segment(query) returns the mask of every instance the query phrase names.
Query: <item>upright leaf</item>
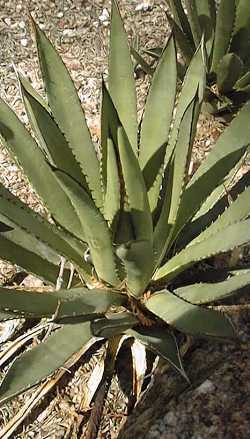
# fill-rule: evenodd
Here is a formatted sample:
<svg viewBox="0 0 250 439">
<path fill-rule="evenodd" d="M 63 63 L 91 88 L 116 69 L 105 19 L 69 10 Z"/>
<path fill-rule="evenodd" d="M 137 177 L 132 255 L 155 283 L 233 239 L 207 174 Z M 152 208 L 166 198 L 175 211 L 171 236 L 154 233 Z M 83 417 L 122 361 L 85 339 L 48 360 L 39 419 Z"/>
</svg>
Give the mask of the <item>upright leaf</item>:
<svg viewBox="0 0 250 439">
<path fill-rule="evenodd" d="M 75 211 L 81 223 L 83 231 L 83 238 L 88 244 L 95 269 L 99 278 L 113 285 L 117 285 L 118 281 L 112 244 L 110 232 L 104 218 L 93 201 L 81 186 L 69 176 L 61 171 L 55 170 L 54 172 L 58 181 L 69 196 L 72 201 Z"/>
<path fill-rule="evenodd" d="M 173 37 L 171 36 L 161 57 L 158 65 L 154 74 L 152 82 L 147 99 L 143 118 L 141 126 L 139 157 L 140 165 L 143 170 L 144 179 L 148 190 L 155 179 L 155 170 L 159 170 L 164 161 L 165 150 L 167 142 L 172 119 L 176 93 L 177 76 L 176 55 L 175 45 Z M 161 153 L 160 158 L 158 152 L 161 148 Z M 164 144 L 164 150 L 162 147 Z"/>
<path fill-rule="evenodd" d="M 133 66 L 130 54 L 130 50 L 128 45 L 127 36 L 125 32 L 116 0 L 112 0 L 112 15 L 111 20 L 110 43 L 109 66 L 109 90 L 120 120 L 127 134 L 130 143 L 135 153 L 137 153 L 137 120 L 136 97 L 135 82 L 134 77 Z"/>
<path fill-rule="evenodd" d="M 211 71 L 216 72 L 219 64 L 224 55 L 228 52 L 230 45 L 231 40 L 234 27 L 236 12 L 236 7 L 235 0 L 220 0 L 217 15 L 216 24 L 213 53 Z"/>
<path fill-rule="evenodd" d="M 49 104 L 53 115 L 61 130 L 64 134 L 69 146 L 80 165 L 84 178 L 86 178 L 89 188 L 98 207 L 101 207 L 103 202 L 100 181 L 100 177 L 99 164 L 93 143 L 92 143 L 90 135 L 79 99 L 73 83 L 67 70 L 61 58 L 40 28 L 33 22 L 33 27 L 35 31 L 39 60 Z"/>
<path fill-rule="evenodd" d="M 74 213 L 71 202 L 56 180 L 54 175 L 42 152 L 37 146 L 36 142 L 30 135 L 16 115 L 4 101 L 0 100 L 0 135 L 2 142 L 18 165 L 20 166 L 36 191 L 41 197 L 53 217 L 62 225 L 76 236 L 79 236 L 79 230 L 81 226 L 77 217 Z"/>
</svg>

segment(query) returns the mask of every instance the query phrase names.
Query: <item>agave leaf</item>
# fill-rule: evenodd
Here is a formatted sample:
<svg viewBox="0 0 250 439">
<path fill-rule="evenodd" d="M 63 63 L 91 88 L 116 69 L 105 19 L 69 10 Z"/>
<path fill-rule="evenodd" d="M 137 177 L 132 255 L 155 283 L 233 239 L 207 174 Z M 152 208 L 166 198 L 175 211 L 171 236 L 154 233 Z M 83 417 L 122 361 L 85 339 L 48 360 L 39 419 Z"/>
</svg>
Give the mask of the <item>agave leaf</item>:
<svg viewBox="0 0 250 439">
<path fill-rule="evenodd" d="M 189 165 L 188 160 L 190 157 L 190 153 L 192 146 L 192 140 L 194 117 L 194 113 L 197 105 L 199 106 L 198 96 L 196 95 L 193 100 L 187 108 L 183 116 L 179 129 L 178 137 L 175 148 L 173 162 L 173 169 L 171 201 L 170 205 L 169 218 L 168 220 L 170 224 L 174 224 L 176 220 L 178 210 L 182 193 L 184 188 L 186 184 L 187 176 L 187 172 Z"/>
<path fill-rule="evenodd" d="M 127 300 L 126 295 L 110 290 L 99 289 L 75 288 L 50 292 L 41 293 L 34 291 L 17 290 L 0 287 L 0 308 L 1 312 L 14 314 L 16 316 L 24 316 L 27 318 L 40 318 L 44 317 L 49 318 L 53 318 L 57 321 L 69 317 L 74 317 L 81 316 L 88 320 L 92 320 L 106 313 L 110 307 L 119 307 L 126 304 Z"/>
<path fill-rule="evenodd" d="M 245 88 L 245 87 L 250 85 L 250 71 L 247 71 L 244 75 L 239 78 L 235 84 L 235 89 L 240 90 Z"/>
<path fill-rule="evenodd" d="M 137 153 L 137 120 L 136 97 L 135 82 L 134 77 L 133 66 L 127 39 L 116 0 L 112 0 L 112 7 L 110 41 L 109 68 L 109 90 L 120 120 L 125 130 L 131 145 L 136 155 Z"/>
<path fill-rule="evenodd" d="M 152 246 L 150 242 L 145 240 L 130 241 L 120 245 L 116 251 L 117 256 L 122 260 L 126 270 L 127 275 L 126 278 L 126 284 L 130 292 L 130 294 L 136 297 L 141 296 L 149 282 L 151 278 L 153 270 L 153 257 Z"/>
<path fill-rule="evenodd" d="M 192 242 L 199 242 L 202 240 L 206 239 L 216 233 L 222 231 L 230 225 L 238 223 L 243 220 L 250 216 L 249 195 L 250 197 L 250 186 L 241 193 L 235 201 L 231 202 L 222 214 Z"/>
<path fill-rule="evenodd" d="M 30 95 L 37 101 L 38 101 L 41 106 L 48 112 L 51 113 L 47 100 L 41 96 L 31 84 L 31 82 L 24 76 L 20 73 L 21 72 L 16 71 L 16 74 L 18 78 L 22 85 L 29 94 Z"/>
<path fill-rule="evenodd" d="M 223 338 L 231 338 L 235 336 L 234 329 L 230 320 L 224 315 L 222 313 L 195 305 L 183 300 L 167 290 L 164 290 L 155 294 L 146 302 L 146 306 L 150 311 L 163 320 L 169 325 L 186 334 L 198 336 L 205 336 Z"/>
<path fill-rule="evenodd" d="M 141 126 L 140 139 L 139 161 L 143 172 L 145 183 L 149 190 L 150 184 L 155 179 L 156 175 L 152 175 L 152 168 L 151 164 L 157 156 L 158 159 L 153 168 L 157 170 L 161 167 L 164 161 L 165 151 L 171 123 L 175 101 L 177 80 L 176 53 L 174 39 L 170 37 L 154 74 L 152 82 L 146 102 L 144 115 Z M 161 155 L 159 158 L 158 151 L 161 149 Z M 166 145 L 162 151 L 161 145 Z"/>
<path fill-rule="evenodd" d="M 107 221 L 111 224 L 116 217 L 119 213 L 120 207 L 120 182 L 116 156 L 114 145 L 112 139 L 108 137 L 107 144 L 107 180 L 106 191 L 104 199 L 104 216 Z"/>
<path fill-rule="evenodd" d="M 104 218 L 93 201 L 81 186 L 69 176 L 61 171 L 57 170 L 54 170 L 56 177 L 63 188 L 68 194 L 71 200 L 77 215 L 81 222 L 83 231 L 84 231 L 83 238 L 88 244 L 93 262 L 96 272 L 100 279 L 104 280 L 112 285 L 116 285 L 118 282 L 115 263 L 115 259 L 112 246 L 110 232 Z"/>
<path fill-rule="evenodd" d="M 195 173 L 188 184 L 182 198 L 176 226 L 176 230 L 181 229 L 191 217 L 193 217 L 216 187 L 222 184 L 229 173 L 242 159 L 248 147 L 250 139 L 250 127 L 248 123 L 250 112 L 250 102 L 245 104 L 226 130 L 224 131 L 207 157 Z"/>
<path fill-rule="evenodd" d="M 240 0 L 237 5 L 235 25 L 230 50 L 236 52 L 243 61 L 249 59 L 249 50 L 250 28 L 250 4 L 248 0 Z"/>
<path fill-rule="evenodd" d="M 84 179 L 86 178 L 89 188 L 98 207 L 101 207 L 103 202 L 100 181 L 100 175 L 99 164 L 93 143 L 92 143 L 90 135 L 79 99 L 73 83 L 67 70 L 61 58 L 45 35 L 33 20 L 33 26 L 35 33 L 40 65 L 44 81 L 49 104 L 53 115 L 60 129 L 65 136 L 66 140 L 81 168 Z"/>
<path fill-rule="evenodd" d="M 193 37 L 188 19 L 183 7 L 182 4 L 181 0 L 167 0 L 168 3 L 171 10 L 173 14 L 174 20 L 178 26 L 183 32 L 187 40 L 188 39 L 189 40 L 189 44 L 190 44 L 194 53 L 195 47 Z"/>
<path fill-rule="evenodd" d="M 45 246 L 40 246 L 40 243 L 33 238 L 33 239 L 26 233 L 16 233 L 11 227 L 11 231 L 0 233 L 0 257 L 5 260 L 13 264 L 16 264 L 24 269 L 24 270 L 37 276 L 46 282 L 55 285 L 59 272 L 59 266 L 55 265 L 55 259 L 53 263 L 48 260 L 49 249 Z M 68 269 L 63 276 L 63 285 L 66 285 L 68 278 Z M 41 247 L 42 247 L 42 251 L 46 253 L 47 256 L 41 255 Z M 53 257 L 57 257 L 54 253 Z"/>
<path fill-rule="evenodd" d="M 205 68 L 203 56 L 204 46 L 202 41 L 187 69 L 182 88 L 179 98 L 175 116 L 165 156 L 164 163 L 164 167 L 166 168 L 171 158 L 176 145 L 181 122 L 186 111 L 197 94 L 201 104 L 203 98 L 205 82 Z M 154 184 L 149 194 L 151 208 L 156 207 L 160 192 L 163 174 L 162 169 L 160 169 Z M 193 119 L 193 127 L 197 126 L 195 122 L 198 117 L 198 112 L 196 112 Z M 192 138 L 194 135 L 194 130 L 192 133 Z"/>
<path fill-rule="evenodd" d="M 88 266 L 84 261 L 83 254 L 86 249 L 86 247 L 72 237 L 71 239 L 64 231 L 58 229 L 55 225 L 50 223 L 27 206 L 0 184 L 0 215 L 2 215 L 10 221 L 15 229 L 19 228 L 39 241 L 52 249 L 53 251 L 80 266 L 82 271 L 86 270 L 86 276 L 90 278 L 92 276 Z M 32 247 L 27 238 L 28 251 Z"/>
<path fill-rule="evenodd" d="M 0 136 L 2 142 L 18 165 L 23 169 L 24 173 L 28 178 L 36 191 L 41 197 L 45 204 L 54 218 L 67 229 L 77 236 L 79 236 L 78 230 L 81 228 L 79 221 L 72 208 L 71 202 L 58 184 L 56 179 L 42 152 L 16 115 L 4 101 L 0 100 Z"/>
<path fill-rule="evenodd" d="M 219 64 L 224 55 L 228 52 L 231 40 L 235 22 L 236 11 L 236 7 L 235 0 L 220 0 L 216 20 L 216 25 L 214 43 L 211 71 L 216 72 Z"/>
<path fill-rule="evenodd" d="M 166 15 L 171 28 L 175 36 L 176 40 L 184 59 L 185 59 L 186 64 L 190 62 L 194 54 L 195 49 L 194 48 L 192 43 L 188 40 L 186 36 L 178 25 L 176 21 L 166 12 Z"/>
<path fill-rule="evenodd" d="M 208 258 L 217 254 L 229 251 L 238 246 L 246 244 L 250 241 L 250 228 L 249 230 L 250 220 L 246 220 L 239 223 L 234 224 L 221 231 L 215 233 L 207 239 L 200 241 L 193 240 L 189 245 L 173 257 L 159 269 L 154 277 L 157 280 L 163 278 L 167 280 L 174 278 L 176 274 L 182 271 L 191 265 L 204 259 Z"/>
<path fill-rule="evenodd" d="M 237 55 L 233 53 L 227 53 L 220 61 L 217 67 L 217 80 L 218 88 L 220 93 L 225 94 L 231 91 L 237 81 L 240 77 L 243 71 L 243 63 Z"/>
<path fill-rule="evenodd" d="M 109 338 L 124 333 L 129 329 L 138 324 L 138 319 L 131 313 L 126 312 L 122 313 L 112 314 L 109 318 L 105 317 L 91 322 L 91 331 L 95 336 L 100 337 Z"/>
<path fill-rule="evenodd" d="M 202 31 L 205 35 L 206 51 L 209 59 L 212 52 L 213 47 L 214 33 L 216 22 L 216 7 L 215 0 L 196 0 L 196 7 L 199 21 Z"/>
<path fill-rule="evenodd" d="M 186 245 L 203 231 L 215 221 L 218 219 L 219 221 L 219 216 L 228 208 L 229 204 L 229 199 L 234 200 L 240 195 L 239 201 L 244 198 L 242 192 L 244 192 L 246 188 L 249 188 L 250 182 L 250 172 L 247 172 L 232 188 L 226 183 L 218 187 L 220 193 L 215 193 L 218 191 L 214 191 L 208 200 L 213 196 L 215 198 L 210 200 L 210 204 L 206 202 L 202 207 L 207 204 L 206 208 L 202 212 L 202 208 L 197 213 L 192 222 L 188 223 L 181 232 L 178 241 L 178 246 L 180 240 L 181 247 Z M 244 208 L 243 211 L 243 216 L 241 217 L 242 213 L 239 214 L 242 220 L 248 216 L 244 214 Z"/>
<path fill-rule="evenodd" d="M 243 271 L 243 273 L 235 275 L 230 277 L 226 280 L 221 282 L 215 283 L 201 283 L 185 286 L 174 290 L 174 293 L 178 296 L 191 303 L 196 304 L 204 304 L 212 302 L 226 298 L 237 292 L 240 289 L 248 285 L 250 281 L 250 270 L 246 271 L 248 272 Z"/>
<path fill-rule="evenodd" d="M 124 180 L 125 188 L 128 199 L 128 204 L 132 219 L 136 239 L 152 241 L 153 230 L 152 221 L 146 189 L 138 161 L 131 147 L 127 136 L 122 126 L 118 127 L 118 146 Z"/>
<path fill-rule="evenodd" d="M 67 142 L 63 134 L 58 127 L 51 114 L 28 91 L 25 85 L 27 84 L 19 77 L 22 95 L 28 117 L 29 117 L 31 125 L 40 143 L 44 145 L 43 149 L 49 152 L 49 158 L 51 158 L 51 164 L 61 169 L 73 177 L 87 189 L 88 187 L 80 167 L 67 143 Z"/>
<path fill-rule="evenodd" d="M 33 386 L 54 372 L 58 368 L 63 366 L 68 359 L 75 353 L 82 348 L 83 345 L 89 343 L 92 338 L 89 322 L 78 324 L 65 326 L 54 333 L 42 343 L 20 355 L 14 362 L 8 371 L 0 387 L 0 404 L 2 404 Z"/>
<path fill-rule="evenodd" d="M 166 329 L 164 330 L 156 328 L 139 328 L 127 330 L 127 333 L 132 336 L 150 350 L 164 359 L 169 362 L 171 366 L 187 379 L 182 363 L 177 343 L 174 334 Z"/>
<path fill-rule="evenodd" d="M 173 128 L 170 137 L 165 160 L 165 165 L 170 158 L 175 146 L 177 141 L 180 124 L 187 109 L 197 94 L 200 102 L 201 103 L 203 99 L 205 85 L 206 83 L 206 76 L 204 60 L 204 41 L 202 40 L 187 69 L 183 83 L 181 92 L 178 100 L 178 104 L 176 110 L 176 114 L 174 119 Z"/>
<path fill-rule="evenodd" d="M 198 15 L 196 0 L 185 0 L 185 4 L 187 12 L 187 15 L 189 19 L 189 22 L 193 37 L 196 48 L 200 44 L 202 33 Z"/>
</svg>

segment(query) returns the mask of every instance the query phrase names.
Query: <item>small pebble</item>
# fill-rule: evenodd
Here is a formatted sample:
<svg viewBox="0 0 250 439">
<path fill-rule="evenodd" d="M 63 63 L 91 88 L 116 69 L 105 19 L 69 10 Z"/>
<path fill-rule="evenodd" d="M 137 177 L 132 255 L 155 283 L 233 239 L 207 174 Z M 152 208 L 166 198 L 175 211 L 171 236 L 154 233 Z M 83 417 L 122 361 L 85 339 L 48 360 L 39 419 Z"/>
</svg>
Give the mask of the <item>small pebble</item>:
<svg viewBox="0 0 250 439">
<path fill-rule="evenodd" d="M 27 38 L 22 38 L 21 41 L 20 40 L 22 46 L 26 47 L 28 45 L 28 41 Z"/>
<path fill-rule="evenodd" d="M 215 387 L 211 380 L 206 380 L 197 388 L 195 392 L 199 395 L 204 394 L 211 392 L 215 389 Z"/>
<path fill-rule="evenodd" d="M 11 24 L 11 19 L 9 18 L 5 18 L 4 21 L 6 24 L 6 25 L 10 26 Z"/>
<path fill-rule="evenodd" d="M 62 18 L 64 15 L 65 14 L 61 11 L 57 13 L 57 17 L 60 18 Z"/>
<path fill-rule="evenodd" d="M 24 21 L 20 21 L 19 23 L 19 27 L 22 29 L 23 29 L 27 26 L 26 25 Z"/>
</svg>

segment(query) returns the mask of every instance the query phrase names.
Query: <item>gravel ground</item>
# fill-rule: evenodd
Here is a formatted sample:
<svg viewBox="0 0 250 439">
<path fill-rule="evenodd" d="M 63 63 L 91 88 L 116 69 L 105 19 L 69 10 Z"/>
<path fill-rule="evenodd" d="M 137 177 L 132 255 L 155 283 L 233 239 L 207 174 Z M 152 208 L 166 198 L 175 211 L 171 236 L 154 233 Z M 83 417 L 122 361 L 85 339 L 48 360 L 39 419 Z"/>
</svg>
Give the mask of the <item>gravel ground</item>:
<svg viewBox="0 0 250 439">
<path fill-rule="evenodd" d="M 62 0 L 54 1 L 48 0 L 4 1 L 0 0 L 0 57 L 1 97 L 11 104 L 25 124 L 27 119 L 22 106 L 12 63 L 27 76 L 38 91 L 43 92 L 35 48 L 30 32 L 28 20 L 28 11 L 32 14 L 40 26 L 44 29 L 58 49 L 72 75 L 85 110 L 87 121 L 93 137 L 97 141 L 100 130 L 99 113 L 101 74 L 107 74 L 107 44 L 108 40 L 110 1 Z M 162 419 L 154 424 L 145 437 L 167 439 L 201 439 L 205 438 L 246 439 L 250 430 L 249 371 L 249 352 L 242 352 L 241 356 L 236 354 L 229 365 L 225 367 L 179 403 L 171 403 Z M 79 437 L 77 429 L 87 415 L 78 412 L 84 393 L 84 385 L 89 376 L 90 372 L 100 359 L 102 354 L 101 349 L 94 359 L 75 369 L 75 374 L 71 374 L 66 381 L 64 390 L 60 385 L 33 415 L 28 418 L 20 431 L 11 437 L 19 439 L 32 438 L 38 439 L 47 438 L 53 439 Z M 153 47 L 163 43 L 166 36 L 167 23 L 164 13 L 165 1 L 120 0 L 121 11 L 125 21 L 125 25 L 131 41 L 139 36 L 141 46 Z M 4 150 L 0 148 L 0 180 L 27 203 L 43 215 L 47 215 L 46 211 L 24 177 L 10 159 Z M 105 408 L 105 414 L 99 438 L 114 439 L 120 424 L 124 419 L 126 397 L 117 390 L 117 383 L 114 379 Z M 200 162 L 224 128 L 222 124 L 202 115 L 200 119 L 195 151 L 194 162 Z M 27 399 L 25 395 L 2 409 L 0 413 L 0 421 L 3 426 L 9 421 Z M 138 80 L 138 112 L 140 116 L 148 85 L 147 79 L 142 76 Z M 14 267 L 0 261 L 0 282 L 9 278 L 15 271 Z M 34 285 L 35 279 L 29 276 L 29 285 Z M 49 402 L 49 409 L 45 408 Z"/>
</svg>

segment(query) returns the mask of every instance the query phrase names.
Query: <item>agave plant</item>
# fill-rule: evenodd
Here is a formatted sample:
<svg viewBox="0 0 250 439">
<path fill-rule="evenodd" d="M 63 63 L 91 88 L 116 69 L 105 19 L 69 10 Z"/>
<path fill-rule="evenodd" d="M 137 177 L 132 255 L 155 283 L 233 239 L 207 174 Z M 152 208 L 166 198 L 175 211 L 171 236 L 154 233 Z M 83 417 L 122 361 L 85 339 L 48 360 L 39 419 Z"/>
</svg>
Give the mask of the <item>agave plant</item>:
<svg viewBox="0 0 250 439">
<path fill-rule="evenodd" d="M 207 109 L 213 113 L 220 113 L 229 110 L 237 109 L 250 95 L 250 2 L 246 0 L 221 0 L 217 2 L 213 0 L 166 0 L 172 15 L 167 14 L 168 21 L 175 35 L 177 43 L 182 54 L 183 62 L 179 64 L 179 72 L 181 77 L 190 62 L 204 33 L 205 37 L 207 56 L 207 81 L 208 89 L 206 93 Z M 145 70 L 150 73 L 153 69 L 133 50 L 133 54 Z M 161 52 L 160 48 L 144 51 L 149 55 L 157 58 Z"/>
<path fill-rule="evenodd" d="M 225 269 L 223 275 L 214 269 L 212 281 L 201 281 L 205 269 L 199 270 L 199 262 L 248 243 L 250 239 L 249 200 L 250 189 L 245 175 L 233 188 L 233 201 L 228 205 L 227 193 L 231 187 L 233 177 L 246 155 L 250 141 L 250 103 L 245 104 L 190 180 L 188 173 L 197 122 L 205 87 L 204 45 L 198 47 L 187 70 L 181 92 L 177 95 L 177 66 L 175 40 L 171 37 L 161 56 L 151 84 L 142 121 L 138 127 L 134 76 L 130 51 L 117 4 L 113 0 L 112 11 L 108 87 L 102 83 L 101 138 L 98 147 L 93 144 L 76 91 L 62 60 L 44 33 L 33 23 L 39 58 L 47 99 L 43 99 L 22 75 L 18 76 L 24 104 L 35 137 L 32 136 L 8 105 L 0 100 L 0 133 L 2 143 L 25 174 L 50 213 L 49 221 L 36 213 L 1 185 L 0 222 L 0 256 L 42 279 L 47 284 L 54 286 L 53 291 L 45 293 L 0 287 L 0 309 L 2 321 L 19 317 L 34 321 L 46 319 L 55 325 L 44 341 L 24 352 L 13 362 L 0 386 L 1 404 L 37 384 L 69 361 L 79 351 L 96 339 L 106 340 L 114 360 L 125 338 L 129 338 L 164 359 L 186 378 L 177 343 L 183 336 L 201 336 L 225 340 L 235 337 L 235 331 L 227 316 L 206 305 L 226 297 L 250 282 L 250 269 Z"/>
</svg>

